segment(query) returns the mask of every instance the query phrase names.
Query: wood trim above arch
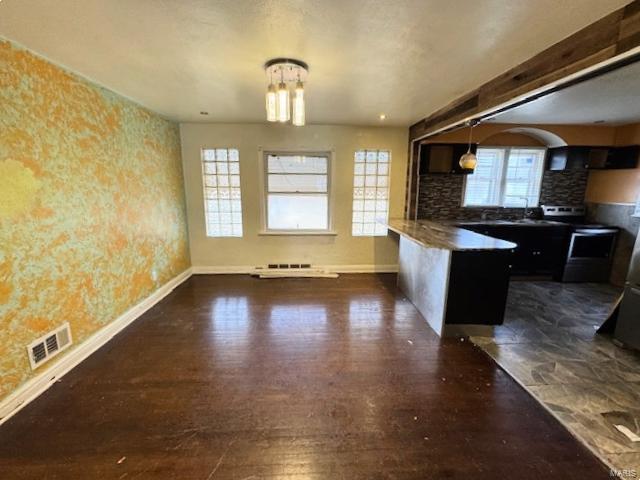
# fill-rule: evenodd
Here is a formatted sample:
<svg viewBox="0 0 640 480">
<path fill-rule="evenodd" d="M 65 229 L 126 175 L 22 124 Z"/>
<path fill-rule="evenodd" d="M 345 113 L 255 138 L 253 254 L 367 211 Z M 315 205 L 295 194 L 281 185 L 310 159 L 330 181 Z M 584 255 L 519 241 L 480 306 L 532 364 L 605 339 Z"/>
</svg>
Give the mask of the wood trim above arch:
<svg viewBox="0 0 640 480">
<path fill-rule="evenodd" d="M 499 107 L 508 107 L 512 104 L 528 101 L 528 95 L 536 97 L 554 88 L 565 88 L 570 81 L 581 81 L 583 76 L 600 69 L 611 68 L 617 62 L 625 60 L 637 60 L 640 55 L 640 0 L 635 0 L 628 4 L 541 52 L 530 59 L 511 69 L 416 123 L 410 127 L 410 140 L 420 139 L 471 117 L 477 116 Z"/>
</svg>

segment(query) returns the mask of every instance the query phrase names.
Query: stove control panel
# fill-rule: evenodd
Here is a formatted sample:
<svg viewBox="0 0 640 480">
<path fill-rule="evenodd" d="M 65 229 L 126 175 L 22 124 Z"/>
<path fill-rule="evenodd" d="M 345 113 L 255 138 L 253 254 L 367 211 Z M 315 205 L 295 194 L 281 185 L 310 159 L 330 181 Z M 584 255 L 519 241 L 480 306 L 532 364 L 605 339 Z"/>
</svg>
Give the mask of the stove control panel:
<svg viewBox="0 0 640 480">
<path fill-rule="evenodd" d="M 584 206 L 558 206 L 542 205 L 541 207 L 544 217 L 584 217 L 586 211 Z"/>
</svg>

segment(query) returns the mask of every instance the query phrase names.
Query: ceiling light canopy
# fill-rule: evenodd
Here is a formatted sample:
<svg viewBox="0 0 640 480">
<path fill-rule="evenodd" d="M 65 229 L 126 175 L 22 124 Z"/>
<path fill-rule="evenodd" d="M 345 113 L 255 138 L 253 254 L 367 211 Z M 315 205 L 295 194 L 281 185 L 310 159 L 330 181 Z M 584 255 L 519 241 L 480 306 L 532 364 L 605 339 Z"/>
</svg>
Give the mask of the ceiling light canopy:
<svg viewBox="0 0 640 480">
<path fill-rule="evenodd" d="M 266 94 L 266 107 L 267 121 L 285 123 L 291 120 L 293 125 L 300 126 L 305 125 L 305 111 L 304 88 L 308 73 L 308 65 L 300 60 L 281 58 L 277 58 L 267 61 L 264 67 L 269 83 Z M 293 106 L 291 102 L 290 90 L 293 90 Z"/>
</svg>

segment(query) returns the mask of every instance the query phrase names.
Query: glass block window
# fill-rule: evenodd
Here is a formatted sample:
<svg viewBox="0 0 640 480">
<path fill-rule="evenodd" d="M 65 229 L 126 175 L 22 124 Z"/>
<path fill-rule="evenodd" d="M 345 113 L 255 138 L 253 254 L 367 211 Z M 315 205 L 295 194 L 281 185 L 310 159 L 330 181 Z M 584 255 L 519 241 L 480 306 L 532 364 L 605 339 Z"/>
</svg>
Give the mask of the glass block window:
<svg viewBox="0 0 640 480">
<path fill-rule="evenodd" d="M 219 148 L 215 149 L 202 149 L 203 180 L 205 209 L 206 233 L 208 237 L 243 237 L 241 197 L 239 162 L 239 153 L 237 149 Z"/>
<path fill-rule="evenodd" d="M 360 150 L 355 152 L 352 224 L 352 236 L 383 236 L 387 234 L 387 228 L 377 220 L 387 221 L 388 217 L 389 203 L 389 181 L 391 156 L 389 151 L 383 150 Z"/>
</svg>

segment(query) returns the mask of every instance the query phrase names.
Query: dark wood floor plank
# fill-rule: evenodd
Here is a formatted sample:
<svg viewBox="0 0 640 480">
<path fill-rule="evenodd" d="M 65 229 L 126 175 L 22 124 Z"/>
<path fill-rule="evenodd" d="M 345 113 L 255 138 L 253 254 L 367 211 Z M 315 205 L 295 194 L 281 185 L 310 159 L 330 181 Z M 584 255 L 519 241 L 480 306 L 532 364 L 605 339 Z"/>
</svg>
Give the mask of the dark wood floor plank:
<svg viewBox="0 0 640 480">
<path fill-rule="evenodd" d="M 271 479 L 499 479 L 609 479 L 607 470 L 491 360 L 468 342 L 439 339 L 396 287 L 394 275 L 344 275 L 337 279 L 260 280 L 244 276 L 195 276 L 0 428 L 0 479 L 60 479 L 79 478 L 244 480 Z"/>
</svg>

